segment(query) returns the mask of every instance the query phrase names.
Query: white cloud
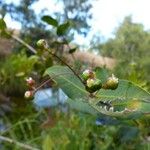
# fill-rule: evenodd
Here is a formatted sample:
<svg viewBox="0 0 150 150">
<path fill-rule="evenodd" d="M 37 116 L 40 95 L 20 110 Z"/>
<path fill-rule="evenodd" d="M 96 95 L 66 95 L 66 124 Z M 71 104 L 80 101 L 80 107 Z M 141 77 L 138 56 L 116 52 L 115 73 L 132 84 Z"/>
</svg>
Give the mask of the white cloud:
<svg viewBox="0 0 150 150">
<path fill-rule="evenodd" d="M 98 0 L 94 2 L 93 3 L 93 10 L 92 8 L 93 17 L 92 28 L 95 33 L 98 29 L 104 36 L 109 37 L 113 31 L 115 27 L 117 27 L 119 23 L 123 20 L 125 16 L 130 15 L 132 15 L 133 21 L 136 22 L 144 24 L 144 25 L 146 29 L 150 29 L 150 22 L 149 17 L 150 11 L 149 7 L 150 5 L 150 1 L 148 0 Z"/>
</svg>

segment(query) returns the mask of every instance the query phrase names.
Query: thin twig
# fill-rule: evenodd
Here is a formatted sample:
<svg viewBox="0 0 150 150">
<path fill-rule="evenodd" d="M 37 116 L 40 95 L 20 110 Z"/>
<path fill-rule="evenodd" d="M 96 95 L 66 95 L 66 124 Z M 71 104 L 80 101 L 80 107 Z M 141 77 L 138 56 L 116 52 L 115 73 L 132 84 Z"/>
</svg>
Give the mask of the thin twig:
<svg viewBox="0 0 150 150">
<path fill-rule="evenodd" d="M 34 92 L 35 92 L 41 88 L 50 81 L 53 80 L 51 78 L 45 81 L 39 86 L 36 88 L 35 88 Z"/>
<path fill-rule="evenodd" d="M 31 52 L 35 54 L 38 52 L 32 47 L 21 39 L 14 35 L 11 35 L 12 38 L 16 40 L 20 43 L 25 46 L 29 49 L 30 49 Z"/>
<path fill-rule="evenodd" d="M 41 88 L 46 84 L 57 77 L 58 76 L 68 74 L 70 73 L 60 73 L 62 74 L 55 75 L 55 77 L 48 79 L 42 83 L 40 84 L 42 85 L 40 85 L 34 89 L 34 93 L 35 92 Z M 72 73 L 71 72 L 71 74 L 72 74 Z"/>
<path fill-rule="evenodd" d="M 24 41 L 18 37 L 12 34 L 12 36 L 9 32 L 8 35 L 9 35 L 14 39 L 18 41 L 20 43 L 26 47 L 32 52 L 35 54 L 38 52 L 31 46 Z M 55 54 L 53 53 L 48 49 L 47 49 L 50 54 L 55 57 L 68 67 L 74 74 L 75 75 L 76 75 L 83 84 L 85 84 L 78 74 L 71 68 L 72 67 L 68 65 L 68 64 Z"/>
<path fill-rule="evenodd" d="M 71 66 L 64 61 L 58 56 L 54 53 L 52 53 L 50 49 L 46 49 L 51 55 L 55 57 L 65 65 L 73 72 L 75 76 L 77 76 L 80 81 L 84 84 L 86 84 L 84 82 L 78 74 L 73 70 Z"/>
<path fill-rule="evenodd" d="M 28 44 L 20 38 L 14 35 L 9 33 L 8 31 L 7 33 L 10 37 L 11 35 L 11 39 L 12 38 L 20 43 L 29 49 L 32 53 L 36 54 L 37 52 L 33 47 Z"/>
<path fill-rule="evenodd" d="M 6 137 L 0 135 L 0 140 L 7 142 L 11 144 L 14 144 L 20 147 L 25 149 L 26 150 L 40 150 L 37 148 L 35 148 L 29 145 L 22 143 L 21 143 L 10 138 Z"/>
</svg>

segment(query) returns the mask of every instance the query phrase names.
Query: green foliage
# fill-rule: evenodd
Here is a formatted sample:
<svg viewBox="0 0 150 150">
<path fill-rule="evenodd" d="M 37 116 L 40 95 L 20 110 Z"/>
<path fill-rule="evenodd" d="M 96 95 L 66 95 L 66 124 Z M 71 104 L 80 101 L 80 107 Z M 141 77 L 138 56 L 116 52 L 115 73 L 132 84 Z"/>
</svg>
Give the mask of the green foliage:
<svg viewBox="0 0 150 150">
<path fill-rule="evenodd" d="M 93 93 L 89 93 L 86 89 L 85 83 L 80 81 L 80 75 L 78 76 L 67 67 L 61 66 L 55 66 L 47 68 L 53 64 L 52 57 L 48 55 L 49 50 L 45 51 L 40 49 L 37 55 L 28 57 L 23 53 L 10 56 L 5 62 L 1 62 L 0 79 L 0 90 L 4 93 L 8 95 L 16 96 L 21 93 L 23 95 L 26 86 L 24 80 L 27 76 L 31 75 L 34 67 L 36 68 L 36 74 L 41 73 L 46 69 L 45 74 L 50 76 L 66 94 L 68 97 L 67 104 L 69 104 L 69 110 L 65 113 L 59 111 L 58 106 L 48 118 L 52 117 L 52 122 L 48 122 L 47 126 L 41 126 L 44 128 L 40 128 L 41 121 L 44 121 L 47 116 L 43 111 L 38 113 L 33 109 L 31 103 L 26 101 L 21 107 L 17 107 L 16 111 L 7 117 L 2 118 L 8 126 L 8 128 L 0 133 L 2 135 L 7 136 L 17 141 L 37 147 L 44 150 L 57 149 L 66 150 L 71 148 L 74 150 L 83 149 L 99 149 L 106 150 L 110 149 L 114 150 L 119 149 L 140 149 L 149 149 L 149 143 L 150 108 L 150 94 L 130 81 L 120 79 L 118 87 L 114 90 L 102 89 Z M 141 25 L 132 23 L 131 19 L 127 17 L 116 33 L 116 37 L 110 40 L 106 43 L 99 46 L 103 50 L 103 54 L 113 57 L 116 57 L 121 65 L 118 66 L 117 73 L 120 72 L 124 75 L 129 74 L 132 81 L 137 79 L 137 70 L 139 71 L 144 66 L 144 72 L 148 67 L 149 58 L 145 55 L 149 46 L 149 33 L 144 31 Z M 78 32 L 86 34 L 85 30 L 89 27 L 85 20 L 85 19 L 90 18 L 89 12 L 91 5 L 85 0 L 75 0 L 71 2 L 67 0 L 63 0 L 65 7 L 64 12 L 65 16 L 58 21 L 66 23 L 60 24 L 56 20 L 49 16 L 43 16 L 41 20 L 53 26 L 59 37 L 62 41 L 71 25 Z M 53 34 L 45 34 L 50 32 L 45 31 L 45 26 L 39 22 L 30 6 L 37 0 L 25 0 L 17 6 L 11 5 L 15 13 L 24 16 L 20 18 L 14 15 L 18 21 L 22 22 L 22 31 L 24 39 L 33 45 L 35 44 L 34 39 L 47 38 L 51 39 L 52 44 L 56 44 L 57 50 L 53 45 L 54 50 L 50 51 L 51 54 L 57 58 L 56 51 L 61 55 L 63 50 L 59 51 L 58 46 L 62 47 L 69 42 L 65 41 L 59 42 L 58 41 L 52 42 L 55 37 Z M 107 71 L 101 68 L 95 69 L 96 77 L 102 81 L 102 85 L 104 85 L 109 77 Z M 19 149 L 21 148 L 14 145 L 4 144 L 3 149 Z M 0 23 L 0 28 L 3 30 L 7 27 L 2 19 Z M 96 117 L 99 117 L 101 126 L 94 125 Z M 134 71 L 132 67 L 129 70 L 127 63 L 133 66 L 134 62 L 137 64 Z M 78 13 L 70 17 L 68 13 L 74 14 L 74 10 L 78 10 Z M 69 48 L 69 53 L 73 53 L 76 49 Z M 79 111 L 70 111 L 70 107 Z M 88 113 L 88 115 L 81 113 L 80 112 Z M 29 31 L 27 36 L 25 31 Z M 141 38 L 145 41 L 141 43 Z M 145 59 L 139 60 L 140 57 Z M 141 74 L 146 77 L 147 75 Z M 50 126 L 54 123 L 53 127 Z M 20 100 L 22 103 L 23 99 Z"/>
<path fill-rule="evenodd" d="M 10 3 L 3 0 L 2 0 L 0 4 L 1 4 L 0 12 L 3 18 L 6 15 L 10 15 L 12 19 L 20 23 L 21 23 L 22 29 L 22 38 L 28 39 L 28 42 L 32 44 L 32 43 L 34 39 L 36 40 L 40 38 L 48 38 L 53 39 L 54 35 L 46 30 L 46 26 L 40 22 L 38 17 L 44 15 L 45 10 L 47 9 L 44 9 L 38 14 L 34 11 L 32 7 L 38 0 L 19 0 L 17 5 L 15 2 Z M 63 4 L 63 6 L 62 10 L 57 12 L 55 11 L 51 14 L 49 15 L 52 15 L 57 18 L 59 18 L 60 22 L 65 22 L 69 20 L 72 24 L 72 29 L 80 34 L 82 34 L 86 35 L 88 30 L 90 27 L 89 23 L 86 21 L 92 18 L 92 16 L 90 10 L 92 8 L 91 1 L 83 0 L 72 0 L 71 2 L 67 0 L 62 0 L 57 2 Z M 42 18 L 48 23 L 48 22 L 52 25 L 57 26 L 57 24 L 58 24 L 56 20 L 49 16 L 45 15 L 46 16 Z M 32 42 L 29 41 L 30 37 Z"/>
<path fill-rule="evenodd" d="M 116 73 L 120 76 L 124 77 L 128 79 L 132 79 L 133 81 L 137 80 L 136 83 L 139 84 L 141 79 L 142 80 L 146 80 L 149 85 L 150 78 L 149 74 L 150 74 L 149 70 L 150 58 L 149 60 L 150 53 L 149 48 L 150 50 L 150 44 L 149 46 L 150 40 L 150 33 L 147 31 L 145 31 L 142 24 L 134 23 L 132 21 L 131 17 L 126 17 L 122 23 L 118 28 L 115 33 L 115 37 L 107 41 L 99 46 L 100 50 L 100 53 L 103 55 L 112 57 L 116 59 L 117 61 Z"/>
<path fill-rule="evenodd" d="M 69 22 L 66 22 L 66 23 L 59 25 L 57 29 L 57 34 L 58 36 L 62 36 L 65 35 L 65 34 L 67 31 L 70 25 Z"/>
<path fill-rule="evenodd" d="M 19 53 L 21 54 L 14 54 L 8 58 L 3 62 L 0 62 L 0 68 L 1 66 L 0 75 L 0 89 L 5 93 L 10 94 L 19 95 L 24 93 L 26 87 L 25 82 L 25 78 L 29 76 L 31 73 L 34 66 L 38 61 L 38 57 L 34 56 L 26 57 L 28 56 L 24 53 Z"/>
<path fill-rule="evenodd" d="M 89 105 L 100 113 L 101 113 L 112 116 L 119 117 L 123 118 L 138 117 L 140 113 L 145 114 L 149 113 L 150 104 L 150 94 L 139 87 L 135 85 L 131 82 L 124 80 L 120 80 L 119 83 L 118 87 L 116 90 L 112 90 L 102 89 L 97 92 L 95 97 L 94 98 L 90 98 L 90 96 L 86 90 L 85 91 L 85 87 L 81 82 L 69 68 L 65 67 L 58 66 L 54 66 L 52 67 L 47 69 L 45 73 L 46 74 L 50 76 L 51 78 L 57 82 L 59 87 L 66 93 L 69 98 L 80 103 L 80 101 L 82 101 L 81 103 L 83 107 L 84 107 L 84 103 L 82 103 L 84 101 L 86 104 L 87 102 L 86 107 L 89 107 Z M 102 71 L 102 74 L 104 74 L 104 71 Z M 111 106 L 108 105 L 111 103 Z M 100 72 L 97 74 L 101 74 Z M 75 105 L 77 105 L 76 102 Z"/>
<path fill-rule="evenodd" d="M 42 22 L 43 21 L 49 24 L 50 25 L 54 26 L 55 27 L 59 26 L 58 25 L 58 24 L 57 20 L 53 18 L 50 16 L 43 16 L 42 18 Z"/>
<path fill-rule="evenodd" d="M 6 24 L 3 19 L 0 19 L 0 31 L 6 29 Z"/>
<path fill-rule="evenodd" d="M 44 16 L 43 15 L 42 20 L 48 24 L 53 26 L 57 28 L 57 35 L 60 36 L 64 36 L 70 26 L 70 23 L 68 21 L 64 23 L 59 25 L 56 19 L 54 19 L 50 16 Z"/>
<path fill-rule="evenodd" d="M 29 113 L 25 115 L 23 114 L 18 118 L 14 117 L 13 124 L 12 123 L 12 115 L 11 117 L 11 121 L 7 118 L 5 118 L 5 122 L 7 122 L 10 126 L 10 128 L 7 128 L 5 131 L 1 132 L 1 135 L 8 136 L 13 139 L 20 142 L 31 145 L 40 149 L 47 150 L 70 150 L 70 147 L 75 150 L 82 149 L 80 150 L 89 149 L 99 149 L 105 150 L 110 149 L 115 150 L 117 146 L 117 148 L 121 150 L 127 149 L 131 150 L 136 148 L 138 150 L 143 149 L 147 150 L 149 144 L 146 140 L 147 135 L 148 131 L 148 128 L 144 128 L 140 133 L 140 129 L 134 126 L 121 125 L 115 126 L 113 125 L 109 126 L 103 125 L 105 126 L 96 126 L 94 120 L 95 122 L 95 117 L 87 115 L 82 114 L 71 110 L 70 114 L 63 113 L 58 110 L 58 108 L 54 109 L 51 117 L 56 121 L 53 127 L 50 126 L 46 128 L 40 128 L 41 121 L 45 121 L 45 115 L 44 111 L 37 113 L 28 108 L 28 111 L 31 111 L 32 114 Z M 13 145 L 5 143 L 3 146 L 4 149 L 21 149 L 18 147 L 14 144 Z M 34 131 L 36 127 L 36 132 Z"/>
<path fill-rule="evenodd" d="M 68 67 L 58 66 L 54 66 L 49 68 L 45 71 L 45 75 L 48 75 L 57 82 L 60 88 L 66 93 L 68 97 L 73 99 L 80 98 L 84 98 L 88 96 L 88 92 L 86 91 L 84 86 L 81 82 Z"/>
</svg>

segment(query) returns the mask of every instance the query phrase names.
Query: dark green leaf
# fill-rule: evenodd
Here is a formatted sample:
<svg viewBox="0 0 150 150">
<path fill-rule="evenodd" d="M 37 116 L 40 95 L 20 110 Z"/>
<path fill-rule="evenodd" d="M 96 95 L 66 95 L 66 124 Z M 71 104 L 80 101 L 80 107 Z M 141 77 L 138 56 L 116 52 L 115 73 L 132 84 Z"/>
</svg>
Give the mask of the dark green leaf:
<svg viewBox="0 0 150 150">
<path fill-rule="evenodd" d="M 73 48 L 69 50 L 69 52 L 70 54 L 74 53 L 77 49 L 78 48 Z"/>
<path fill-rule="evenodd" d="M 58 36 L 62 36 L 66 33 L 69 28 L 70 24 L 71 23 L 67 22 L 66 23 L 59 25 L 57 29 L 57 34 Z"/>
<path fill-rule="evenodd" d="M 42 20 L 48 24 L 53 26 L 56 27 L 58 26 L 58 24 L 57 20 L 53 18 L 50 16 L 46 16 L 48 15 L 44 16 L 43 15 Z"/>
</svg>

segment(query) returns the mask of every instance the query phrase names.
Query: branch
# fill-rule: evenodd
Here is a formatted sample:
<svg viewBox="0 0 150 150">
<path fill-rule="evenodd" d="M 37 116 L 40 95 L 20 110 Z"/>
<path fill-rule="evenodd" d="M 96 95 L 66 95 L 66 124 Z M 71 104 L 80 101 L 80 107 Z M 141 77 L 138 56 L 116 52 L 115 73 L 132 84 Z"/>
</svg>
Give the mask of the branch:
<svg viewBox="0 0 150 150">
<path fill-rule="evenodd" d="M 65 65 L 73 72 L 75 76 L 77 76 L 80 81 L 85 85 L 84 81 L 83 81 L 79 75 L 74 71 L 70 65 L 69 65 L 64 61 L 62 60 L 64 59 L 62 59 L 54 53 L 50 52 L 52 51 L 48 49 L 46 49 L 49 53 L 60 61 Z"/>
<path fill-rule="evenodd" d="M 7 33 L 10 37 L 11 35 L 11 39 L 12 38 L 26 47 L 33 53 L 36 54 L 37 52 L 34 48 L 21 39 L 18 37 L 14 35 L 9 33 L 8 31 Z"/>
<path fill-rule="evenodd" d="M 12 34 L 12 36 L 10 33 L 6 33 L 9 35 L 14 39 L 29 49 L 29 50 L 35 54 L 38 52 L 32 47 L 28 44 L 18 37 Z M 76 75 L 83 84 L 85 84 L 78 74 L 64 61 L 55 54 L 53 53 L 48 49 L 47 49 L 49 53 L 55 57 L 68 67 L 74 74 L 75 75 Z"/>
<path fill-rule="evenodd" d="M 24 144 L 14 140 L 7 137 L 1 136 L 0 134 L 0 140 L 7 142 L 11 144 L 16 144 L 18 146 L 27 150 L 39 150 L 39 149 L 29 146 L 31 145 Z"/>
<path fill-rule="evenodd" d="M 68 74 L 70 73 L 60 73 L 62 74 L 55 75 L 55 77 L 48 79 L 42 83 L 41 82 L 41 86 L 40 84 L 37 88 L 34 89 L 34 93 L 41 88 L 50 81 L 51 81 L 57 77 L 58 76 Z"/>
</svg>

